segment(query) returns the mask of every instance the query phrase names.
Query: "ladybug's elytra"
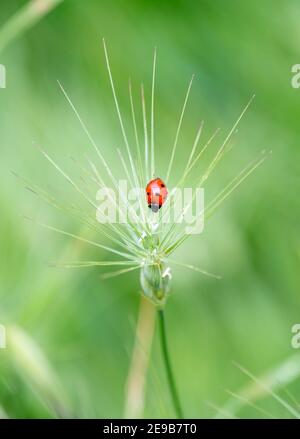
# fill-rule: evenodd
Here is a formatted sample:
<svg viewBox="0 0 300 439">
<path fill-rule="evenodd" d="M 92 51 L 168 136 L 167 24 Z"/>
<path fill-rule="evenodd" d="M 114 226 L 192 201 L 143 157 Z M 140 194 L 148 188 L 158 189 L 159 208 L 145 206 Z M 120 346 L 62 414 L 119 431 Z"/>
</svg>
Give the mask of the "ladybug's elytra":
<svg viewBox="0 0 300 439">
<path fill-rule="evenodd" d="M 168 191 L 164 182 L 159 178 L 155 178 L 148 183 L 146 187 L 146 190 L 148 206 L 153 212 L 157 212 L 161 208 L 165 201 L 167 197 L 168 193 Z"/>
</svg>

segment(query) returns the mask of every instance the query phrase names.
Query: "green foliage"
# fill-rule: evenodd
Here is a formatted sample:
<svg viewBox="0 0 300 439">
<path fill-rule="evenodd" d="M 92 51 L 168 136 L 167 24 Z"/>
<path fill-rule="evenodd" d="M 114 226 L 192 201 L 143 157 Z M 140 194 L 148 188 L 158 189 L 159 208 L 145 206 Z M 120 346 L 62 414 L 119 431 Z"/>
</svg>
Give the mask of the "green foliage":
<svg viewBox="0 0 300 439">
<path fill-rule="evenodd" d="M 103 266 L 78 270 L 49 266 L 49 261 L 72 260 L 107 260 L 106 252 L 39 227 L 35 222 L 23 220 L 26 216 L 110 246 L 107 237 L 96 235 L 61 209 L 56 210 L 30 192 L 10 172 L 14 171 L 52 194 L 65 205 L 78 201 L 87 212 L 89 208 L 55 171 L 32 144 L 40 145 L 69 170 L 75 167 L 70 155 L 83 165 L 87 155 L 94 157 L 83 132 L 57 85 L 58 78 L 68 91 L 116 174 L 121 167 L 116 147 L 124 148 L 112 97 L 101 42 L 103 35 L 110 51 L 112 71 L 130 142 L 134 142 L 128 87 L 129 75 L 137 108 L 137 123 L 142 134 L 142 111 L 140 103 L 140 83 L 144 83 L 148 117 L 150 106 L 153 47 L 157 46 L 157 67 L 155 107 L 155 140 L 161 178 L 166 174 L 186 88 L 193 72 L 195 79 L 178 143 L 170 182 L 174 184 L 181 174 L 201 120 L 205 120 L 203 136 L 206 141 L 217 127 L 222 128 L 211 150 L 221 143 L 253 93 L 257 96 L 241 122 L 232 148 L 209 182 L 206 193 L 213 198 L 235 174 L 264 148 L 274 153 L 217 211 L 206 225 L 202 235 L 186 241 L 176 254 L 177 260 L 221 274 L 221 281 L 177 267 L 173 271 L 172 292 L 166 307 L 170 353 L 185 414 L 189 417 L 214 417 L 218 409 L 234 409 L 234 416 L 262 418 L 265 414 L 249 404 L 252 397 L 251 378 L 233 365 L 233 359 L 256 376 L 263 376 L 270 370 L 279 370 L 284 389 L 272 379 L 267 384 L 294 407 L 300 400 L 299 368 L 295 368 L 295 352 L 291 346 L 291 326 L 300 321 L 299 270 L 300 241 L 299 222 L 299 102 L 300 90 L 291 88 L 291 65 L 299 63 L 299 31 L 300 8 L 296 0 L 281 3 L 279 13 L 271 0 L 246 2 L 230 1 L 177 1 L 173 2 L 72 0 L 62 2 L 41 20 L 20 19 L 25 1 L 14 0 L 0 5 L 0 61 L 7 70 L 7 88 L 0 90 L 1 173 L 0 202 L 1 213 L 0 232 L 0 323 L 8 328 L 7 349 L 0 349 L 0 417 L 119 417 L 123 415 L 125 386 L 132 351 L 139 300 L 139 280 L 136 270 L 120 278 L 102 279 Z M 173 411 L 156 336 L 149 368 L 145 417 L 173 416 Z M 268 392 L 257 392 L 254 402 L 275 417 L 288 417 L 293 415 Z M 248 402 L 233 405 L 226 389 L 242 396 Z M 204 157 L 199 169 L 204 171 L 208 162 Z M 199 177 L 200 170 L 194 171 L 191 182 Z M 279 367 L 286 364 L 293 365 L 293 370 Z"/>
</svg>

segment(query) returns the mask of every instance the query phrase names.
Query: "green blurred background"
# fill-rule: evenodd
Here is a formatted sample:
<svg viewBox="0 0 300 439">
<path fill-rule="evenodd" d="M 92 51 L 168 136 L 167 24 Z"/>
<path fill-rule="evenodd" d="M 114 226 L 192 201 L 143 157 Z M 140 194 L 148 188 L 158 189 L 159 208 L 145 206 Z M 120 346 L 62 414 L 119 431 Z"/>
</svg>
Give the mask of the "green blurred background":
<svg viewBox="0 0 300 439">
<path fill-rule="evenodd" d="M 300 62 L 300 9 L 298 0 L 245 2 L 239 1 L 129 1 L 65 0 L 41 19 L 31 22 L 31 16 L 8 22 L 28 2 L 12 0 L 0 2 L 0 61 L 7 69 L 7 89 L 0 89 L 1 174 L 0 198 L 1 210 L 0 233 L 0 323 L 7 328 L 7 349 L 0 349 L 0 408 L 2 417 L 122 417 L 124 412 L 126 381 L 130 365 L 140 298 L 137 272 L 105 281 L 100 278 L 101 270 L 93 269 L 72 270 L 50 267 L 48 262 L 63 259 L 109 259 L 107 254 L 46 230 L 23 219 L 24 215 L 73 232 L 82 233 L 82 225 L 63 215 L 23 188 L 24 184 L 12 175 L 13 171 L 53 193 L 58 199 L 77 200 L 76 195 L 34 147 L 33 142 L 42 146 L 67 169 L 77 169 L 70 156 L 83 163 L 86 154 L 93 155 L 84 133 L 57 86 L 57 78 L 63 83 L 113 168 L 120 168 L 116 148 L 123 146 L 105 66 L 101 38 L 106 37 L 114 78 L 126 125 L 130 123 L 128 76 L 132 79 L 135 101 L 139 99 L 139 86 L 143 81 L 149 108 L 153 48 L 157 45 L 156 126 L 156 143 L 161 178 L 165 173 L 187 84 L 192 74 L 196 75 L 179 142 L 172 181 L 180 172 L 200 120 L 205 119 L 205 139 L 217 126 L 222 129 L 217 145 L 228 131 L 253 93 L 257 96 L 240 125 L 233 149 L 213 175 L 207 190 L 212 195 L 263 149 L 272 150 L 273 154 L 226 202 L 206 225 L 203 235 L 185 242 L 176 255 L 177 259 L 222 274 L 222 281 L 217 281 L 177 268 L 173 273 L 173 289 L 166 310 L 170 350 L 186 417 L 213 417 L 231 398 L 225 389 L 238 393 L 246 385 L 251 385 L 246 397 L 260 400 L 254 402 L 275 417 L 292 417 L 289 411 L 236 367 L 233 360 L 249 369 L 255 376 L 268 375 L 271 388 L 293 407 L 300 401 L 300 355 L 291 346 L 291 326 L 300 322 L 299 271 L 300 241 L 299 222 L 299 141 L 300 91 L 291 87 L 291 66 Z M 156 333 L 147 378 L 145 417 L 174 417 Z M 248 404 L 234 412 L 234 402 L 230 401 L 225 410 L 238 417 L 265 417 L 264 413 Z M 38 9 L 50 2 L 33 2 Z M 104 237 L 96 236 L 97 241 L 105 243 Z M 137 103 L 139 124 L 141 111 Z"/>
</svg>

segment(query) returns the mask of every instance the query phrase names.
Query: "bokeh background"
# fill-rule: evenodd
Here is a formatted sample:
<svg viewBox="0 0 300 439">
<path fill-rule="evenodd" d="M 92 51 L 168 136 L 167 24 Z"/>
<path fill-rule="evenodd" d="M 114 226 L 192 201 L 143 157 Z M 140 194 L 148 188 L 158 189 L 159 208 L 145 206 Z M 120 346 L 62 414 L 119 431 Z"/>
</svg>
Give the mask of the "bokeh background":
<svg viewBox="0 0 300 439">
<path fill-rule="evenodd" d="M 7 329 L 7 349 L 0 349 L 0 408 L 2 417 L 122 417 L 126 406 L 126 384 L 130 367 L 140 300 L 137 272 L 103 281 L 100 268 L 74 270 L 49 266 L 49 261 L 89 258 L 109 259 L 103 250 L 91 248 L 25 220 L 25 216 L 77 233 L 93 236 L 71 217 L 63 215 L 26 189 L 27 184 L 13 175 L 12 170 L 32 183 L 51 192 L 56 199 L 82 202 L 33 145 L 40 145 L 76 176 L 87 154 L 93 155 L 87 139 L 57 85 L 58 78 L 68 91 L 117 175 L 119 166 L 116 148 L 123 146 L 105 66 L 101 38 L 106 37 L 117 91 L 127 128 L 131 130 L 127 78 L 132 80 L 140 127 L 139 86 L 144 82 L 148 109 L 150 96 L 153 49 L 157 45 L 157 77 L 155 106 L 156 144 L 160 177 L 165 174 L 187 84 L 194 72 L 195 80 L 180 136 L 172 179 L 179 175 L 200 121 L 205 120 L 204 140 L 219 126 L 222 131 L 212 149 L 220 144 L 253 93 L 257 96 L 240 125 L 232 150 L 213 174 L 207 189 L 208 196 L 218 190 L 264 148 L 273 154 L 220 208 L 206 225 L 203 235 L 189 240 L 177 251 L 176 258 L 223 275 L 220 282 L 177 267 L 173 272 L 173 289 L 166 310 L 170 350 L 186 417 L 291 417 L 295 415 L 290 409 L 300 404 L 300 353 L 291 347 L 292 325 L 300 323 L 299 270 L 300 244 L 299 219 L 299 141 L 300 91 L 291 87 L 291 66 L 300 62 L 299 39 L 300 6 L 297 0 L 275 3 L 271 0 L 237 1 L 127 1 L 67 0 L 59 2 L 10 0 L 0 2 L 0 61 L 7 70 L 7 88 L 0 90 L 1 117 L 0 196 L 0 322 Z M 146 379 L 144 417 L 173 417 L 174 413 L 167 386 L 158 339 L 155 332 Z M 252 380 L 235 362 L 250 371 L 260 382 Z M 99 233 L 94 239 L 108 243 Z M 269 393 L 274 391 L 281 401 Z"/>
</svg>

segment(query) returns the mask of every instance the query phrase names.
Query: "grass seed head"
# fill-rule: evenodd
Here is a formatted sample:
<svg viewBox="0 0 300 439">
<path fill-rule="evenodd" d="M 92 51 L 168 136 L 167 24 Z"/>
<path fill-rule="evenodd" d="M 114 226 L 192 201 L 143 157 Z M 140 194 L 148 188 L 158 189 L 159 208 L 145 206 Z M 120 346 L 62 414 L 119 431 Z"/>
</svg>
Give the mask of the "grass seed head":
<svg viewBox="0 0 300 439">
<path fill-rule="evenodd" d="M 125 128 L 115 89 L 106 45 L 103 40 L 104 53 L 111 87 L 125 148 L 118 151 L 123 169 L 130 187 L 143 188 L 136 207 L 131 206 L 119 184 L 114 171 L 110 166 L 69 96 L 61 84 L 59 86 L 80 124 L 99 160 L 101 168 L 88 158 L 88 169 L 79 164 L 85 175 L 77 183 L 78 178 L 72 178 L 50 155 L 41 149 L 43 155 L 91 208 L 90 214 L 86 209 L 69 206 L 65 203 L 59 203 L 45 191 L 34 187 L 33 191 L 38 194 L 55 207 L 79 218 L 98 235 L 105 236 L 112 244 L 108 245 L 42 223 L 38 223 L 51 230 L 60 233 L 118 256 L 120 260 L 104 261 L 67 261 L 65 267 L 119 266 L 118 270 L 105 273 L 105 277 L 119 276 L 134 270 L 140 270 L 140 281 L 142 293 L 158 307 L 164 307 L 171 288 L 171 264 L 214 277 L 219 277 L 192 265 L 170 260 L 170 256 L 191 236 L 178 219 L 185 217 L 188 207 L 192 208 L 196 195 L 190 201 L 189 206 L 185 205 L 177 211 L 170 221 L 164 221 L 169 218 L 177 188 L 183 188 L 192 169 L 196 168 L 205 151 L 215 138 L 218 129 L 198 151 L 198 147 L 203 129 L 203 121 L 201 123 L 182 174 L 177 183 L 171 185 L 172 169 L 175 161 L 180 131 L 193 81 L 192 77 L 185 96 L 166 172 L 161 176 L 170 194 L 157 211 L 149 209 L 145 189 L 148 182 L 155 177 L 156 171 L 155 155 L 154 102 L 156 59 L 156 50 L 154 55 L 151 94 L 150 137 L 148 131 L 144 87 L 141 88 L 144 148 L 141 147 L 139 130 L 137 125 L 131 80 L 129 84 L 129 94 L 135 144 L 135 148 L 131 148 Z M 99 223 L 96 219 L 95 210 L 98 206 L 90 194 L 99 189 L 108 188 L 105 179 L 109 179 L 111 187 L 117 191 L 120 199 L 128 207 L 131 219 L 124 223 Z M 201 216 L 207 220 L 219 206 L 266 158 L 267 154 L 263 151 L 257 158 L 238 173 L 197 215 L 195 222 Z M 223 157 L 231 148 L 230 140 L 236 131 L 237 126 L 253 99 L 253 96 L 245 107 L 197 182 L 196 187 L 203 187 Z M 108 192 L 109 199 L 119 215 L 121 210 L 114 197 Z"/>
</svg>

